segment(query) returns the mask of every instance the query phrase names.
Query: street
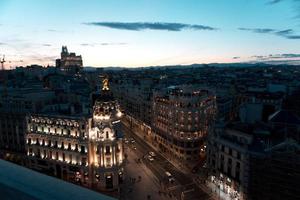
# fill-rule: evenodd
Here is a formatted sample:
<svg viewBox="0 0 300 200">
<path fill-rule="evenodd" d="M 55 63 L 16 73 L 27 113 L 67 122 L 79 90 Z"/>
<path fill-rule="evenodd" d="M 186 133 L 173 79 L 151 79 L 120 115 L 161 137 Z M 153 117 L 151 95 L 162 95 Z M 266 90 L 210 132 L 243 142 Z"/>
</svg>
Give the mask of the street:
<svg viewBox="0 0 300 200">
<path fill-rule="evenodd" d="M 135 173 L 142 170 L 138 168 L 147 168 L 141 172 L 151 176 L 150 171 L 155 178 L 151 177 L 157 186 L 157 190 L 162 194 L 157 197 L 152 199 L 162 199 L 166 198 L 171 199 L 180 199 L 182 192 L 186 191 L 186 199 L 208 199 L 209 197 L 206 193 L 199 188 L 193 181 L 192 175 L 182 173 L 181 171 L 174 166 L 166 159 L 139 137 L 133 133 L 134 132 L 124 125 L 123 124 L 123 129 L 125 136 L 127 139 L 131 138 L 135 139 L 133 143 L 129 140 L 128 144 L 125 144 L 126 152 L 127 153 L 129 162 L 137 162 L 138 166 L 134 169 L 131 168 L 134 166 L 128 166 L 127 168 L 128 174 L 131 174 L 131 170 L 135 170 Z M 172 183 L 169 182 L 166 175 L 166 172 L 170 172 L 175 179 L 176 180 Z M 155 156 L 153 161 L 150 161 L 147 157 L 150 151 L 155 152 L 156 156 Z M 152 189 L 151 188 L 147 188 L 151 193 Z"/>
</svg>

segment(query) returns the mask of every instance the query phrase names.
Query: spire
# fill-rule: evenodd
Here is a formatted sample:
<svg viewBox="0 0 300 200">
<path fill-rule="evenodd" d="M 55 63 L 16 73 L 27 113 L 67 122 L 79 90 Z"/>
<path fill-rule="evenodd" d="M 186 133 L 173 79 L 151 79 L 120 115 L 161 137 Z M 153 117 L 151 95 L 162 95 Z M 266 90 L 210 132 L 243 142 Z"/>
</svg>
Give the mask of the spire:
<svg viewBox="0 0 300 200">
<path fill-rule="evenodd" d="M 61 57 L 66 56 L 69 54 L 68 51 L 67 46 L 62 46 Z"/>
</svg>

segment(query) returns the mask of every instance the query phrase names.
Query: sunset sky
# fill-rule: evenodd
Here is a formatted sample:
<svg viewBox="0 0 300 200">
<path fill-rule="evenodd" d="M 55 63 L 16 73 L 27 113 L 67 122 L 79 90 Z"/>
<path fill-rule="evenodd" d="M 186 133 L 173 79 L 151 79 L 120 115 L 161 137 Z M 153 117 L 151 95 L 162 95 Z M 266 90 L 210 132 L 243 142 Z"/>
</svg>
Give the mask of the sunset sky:
<svg viewBox="0 0 300 200">
<path fill-rule="evenodd" d="M 112 66 L 135 67 L 144 66 L 201 63 L 224 62 L 266 61 L 273 60 L 300 60 L 300 0 L 126 0 L 87 0 L 83 1 L 67 0 L 0 0 L 0 55 L 5 54 L 7 62 L 5 67 L 33 64 L 54 65 L 55 59 L 59 57 L 62 45 L 67 45 L 69 50 L 83 56 L 84 66 L 94 66 L 99 67 Z"/>
</svg>

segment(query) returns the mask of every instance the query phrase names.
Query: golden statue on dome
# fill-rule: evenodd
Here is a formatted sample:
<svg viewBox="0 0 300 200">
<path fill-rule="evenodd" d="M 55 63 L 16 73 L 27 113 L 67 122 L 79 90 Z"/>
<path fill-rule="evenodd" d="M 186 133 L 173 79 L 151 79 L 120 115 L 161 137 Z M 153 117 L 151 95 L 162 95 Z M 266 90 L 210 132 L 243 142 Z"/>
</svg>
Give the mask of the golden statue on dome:
<svg viewBox="0 0 300 200">
<path fill-rule="evenodd" d="M 102 87 L 103 92 L 104 91 L 108 91 L 109 89 L 109 83 L 108 78 L 104 78 L 102 81 L 103 86 Z"/>
</svg>

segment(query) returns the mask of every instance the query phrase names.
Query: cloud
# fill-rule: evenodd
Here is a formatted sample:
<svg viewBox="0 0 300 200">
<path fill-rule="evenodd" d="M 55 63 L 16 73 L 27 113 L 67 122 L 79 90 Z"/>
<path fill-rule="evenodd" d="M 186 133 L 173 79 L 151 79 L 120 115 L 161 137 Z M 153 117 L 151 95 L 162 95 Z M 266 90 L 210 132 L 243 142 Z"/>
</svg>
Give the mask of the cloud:
<svg viewBox="0 0 300 200">
<path fill-rule="evenodd" d="M 231 59 L 240 59 L 240 57 L 238 56 L 236 56 Z"/>
<path fill-rule="evenodd" d="M 300 35 L 288 35 L 290 36 L 286 36 L 286 38 L 291 39 L 300 39 Z"/>
<path fill-rule="evenodd" d="M 272 33 L 276 30 L 273 29 L 265 28 L 237 28 L 240 30 L 244 31 L 248 31 L 256 33 Z"/>
<path fill-rule="evenodd" d="M 42 46 L 44 46 L 49 47 L 53 45 L 49 44 L 42 44 Z"/>
<path fill-rule="evenodd" d="M 238 30 L 245 31 L 247 31 L 260 34 L 271 34 L 283 37 L 287 39 L 300 39 L 300 35 L 296 35 L 294 34 L 294 30 L 292 29 L 279 30 L 267 28 L 238 28 Z"/>
<path fill-rule="evenodd" d="M 118 43 L 108 42 L 104 42 L 102 43 L 83 43 L 79 45 L 84 46 L 88 46 L 92 47 L 97 46 L 101 46 L 116 45 L 127 45 L 127 43 L 121 43 L 123 42 Z"/>
<path fill-rule="evenodd" d="M 87 22 L 89 23 L 84 23 L 85 25 L 98 26 L 106 27 L 114 29 L 127 30 L 133 31 L 150 30 L 161 30 L 172 31 L 176 31 L 189 30 L 187 29 L 194 30 L 217 30 L 217 28 L 212 27 L 203 25 L 193 24 L 175 23 L 155 22 L 149 23 L 151 22 Z"/>
<path fill-rule="evenodd" d="M 271 58 L 300 58 L 300 54 L 278 54 L 272 55 L 272 54 L 268 56 Z"/>
<path fill-rule="evenodd" d="M 276 4 L 282 1 L 283 0 L 272 0 L 267 3 L 269 4 Z"/>
<path fill-rule="evenodd" d="M 294 31 L 291 29 L 287 29 L 285 30 L 277 31 L 276 34 L 282 36 L 286 36 L 292 34 L 293 34 Z"/>
<path fill-rule="evenodd" d="M 274 5 L 278 4 L 282 2 L 289 2 L 291 4 L 291 8 L 294 13 L 296 13 L 294 17 L 294 19 L 300 19 L 300 0 L 267 0 L 267 4 L 271 6 Z"/>
<path fill-rule="evenodd" d="M 46 31 L 51 32 L 60 32 L 57 30 L 53 29 L 49 29 Z"/>
<path fill-rule="evenodd" d="M 276 60 L 288 59 L 292 60 L 296 59 L 300 59 L 300 54 L 288 53 L 284 53 L 286 54 L 277 54 L 261 55 L 255 55 L 250 58 L 253 58 L 257 60 L 265 61 Z"/>
</svg>

